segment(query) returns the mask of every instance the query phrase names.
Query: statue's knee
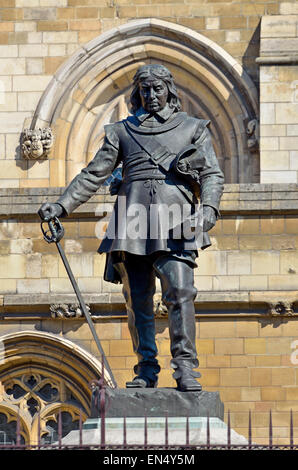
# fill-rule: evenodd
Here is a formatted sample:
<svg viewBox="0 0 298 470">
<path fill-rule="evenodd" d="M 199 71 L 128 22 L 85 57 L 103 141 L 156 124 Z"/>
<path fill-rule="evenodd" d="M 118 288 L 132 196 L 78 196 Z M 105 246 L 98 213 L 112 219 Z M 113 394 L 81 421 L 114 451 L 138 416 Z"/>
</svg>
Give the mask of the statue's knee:
<svg viewBox="0 0 298 470">
<path fill-rule="evenodd" d="M 173 286 L 168 288 L 162 295 L 162 299 L 166 306 L 181 304 L 187 302 L 192 301 L 196 298 L 197 290 L 194 286 L 190 285 L 191 286 L 183 287 L 177 287 Z"/>
</svg>

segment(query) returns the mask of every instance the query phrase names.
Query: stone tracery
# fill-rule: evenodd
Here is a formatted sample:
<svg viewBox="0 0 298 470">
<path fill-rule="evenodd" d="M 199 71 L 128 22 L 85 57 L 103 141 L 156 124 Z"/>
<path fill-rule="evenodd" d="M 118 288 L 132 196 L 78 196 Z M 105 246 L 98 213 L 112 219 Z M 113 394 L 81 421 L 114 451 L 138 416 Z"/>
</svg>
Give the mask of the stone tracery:
<svg viewBox="0 0 298 470">
<path fill-rule="evenodd" d="M 90 412 L 91 392 L 90 383 L 101 375 L 101 365 L 97 360 L 81 348 L 65 340 L 60 340 L 53 335 L 47 333 L 21 332 L 20 333 L 7 335 L 4 339 L 4 360 L 0 367 L 0 439 L 5 443 L 16 440 L 16 429 L 18 418 L 20 422 L 21 441 L 24 443 L 37 444 L 39 428 L 41 432 L 41 442 L 47 443 L 56 439 L 59 413 L 62 420 L 62 434 L 66 434 L 72 429 L 77 429 L 80 417 L 85 420 Z"/>
<path fill-rule="evenodd" d="M 37 422 L 39 420 L 40 431 L 41 435 L 41 441 L 47 443 L 51 441 L 56 437 L 58 416 L 60 411 L 62 419 L 62 431 L 64 427 L 65 434 L 72 429 L 76 429 L 78 425 L 79 416 L 82 405 L 73 395 L 68 386 L 66 381 L 58 381 L 51 377 L 47 377 L 36 372 L 17 375 L 12 378 L 10 373 L 9 378 L 3 380 L 2 384 L 4 391 L 0 408 L 0 427 L 3 436 L 3 440 L 8 439 L 15 441 L 17 432 L 16 429 L 17 417 L 10 412 L 11 409 L 18 410 L 21 416 L 21 433 L 24 443 L 36 438 Z M 29 434 L 23 430 L 30 429 Z"/>
</svg>

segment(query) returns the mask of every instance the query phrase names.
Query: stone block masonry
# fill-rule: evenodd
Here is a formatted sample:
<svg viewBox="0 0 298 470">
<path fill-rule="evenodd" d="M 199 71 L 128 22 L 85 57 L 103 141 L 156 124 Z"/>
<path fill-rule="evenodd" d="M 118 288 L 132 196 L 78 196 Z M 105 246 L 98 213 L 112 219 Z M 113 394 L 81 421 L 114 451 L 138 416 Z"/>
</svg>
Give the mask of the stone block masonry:
<svg viewBox="0 0 298 470">
<path fill-rule="evenodd" d="M 297 163 L 298 133 L 298 73 L 297 56 L 298 38 L 297 34 L 298 16 L 294 15 L 280 15 L 262 18 L 261 29 L 261 47 L 258 61 L 260 65 L 260 98 L 261 102 L 260 117 L 260 147 L 261 183 L 279 183 L 283 182 L 294 183 L 298 182 Z M 282 11 L 295 11 L 295 7 L 290 4 L 282 5 Z"/>
<path fill-rule="evenodd" d="M 53 159 L 33 163 L 22 160 L 20 150 L 20 134 L 23 128 L 29 126 L 40 98 L 60 66 L 90 40 L 128 21 L 153 16 L 192 29 L 213 41 L 236 59 L 235 67 L 242 65 L 260 90 L 260 117 L 261 185 L 226 185 L 221 205 L 222 217 L 211 232 L 212 246 L 200 254 L 194 278 L 199 293 L 196 299 L 197 345 L 202 376 L 201 382 L 205 391 L 218 391 L 227 411 L 231 411 L 231 427 L 247 437 L 248 411 L 252 411 L 253 441 L 267 444 L 269 413 L 272 409 L 274 443 L 289 443 L 289 411 L 293 410 L 296 442 L 298 419 L 297 326 L 298 244 L 297 223 L 298 123 L 297 21 L 298 9 L 295 1 L 263 0 L 229 0 L 71 0 L 0 0 L 0 202 L 0 335 L 21 331 L 48 332 L 73 342 L 98 358 L 98 353 L 87 324 L 83 319 L 52 319 L 49 307 L 54 302 L 74 301 L 73 291 L 55 247 L 46 243 L 42 238 L 36 211 L 45 198 L 55 202 L 65 182 L 62 161 Z M 133 367 L 136 362 L 129 335 L 121 286 L 106 283 L 102 280 L 105 258 L 96 253 L 97 246 L 95 208 L 107 195 L 102 191 L 64 223 L 66 233 L 62 242 L 84 296 L 90 303 L 98 335 L 120 388 L 133 377 Z M 170 345 L 167 317 L 156 318 L 157 343 L 161 370 L 158 387 L 175 387 L 170 364 Z M 64 156 L 67 142 L 59 135 L 59 156 Z M 164 57 L 162 45 L 155 49 L 156 57 Z M 80 169 L 78 162 L 72 162 L 75 173 Z M 71 112 L 78 112 L 80 101 Z"/>
<path fill-rule="evenodd" d="M 218 391 L 225 407 L 225 421 L 229 409 L 231 414 L 231 425 L 236 432 L 247 437 L 249 409 L 252 414 L 253 442 L 268 443 L 269 410 L 272 410 L 274 443 L 289 443 L 289 412 L 293 410 L 295 433 L 298 419 L 297 344 L 298 337 L 297 304 L 298 241 L 297 228 L 297 185 L 227 185 L 222 202 L 222 216 L 211 233 L 213 245 L 199 256 L 195 277 L 198 290 L 196 301 L 196 341 L 200 364 L 201 380 L 204 391 Z M 98 357 L 98 353 L 87 324 L 82 318 L 51 319 L 49 306 L 54 303 L 74 302 L 75 298 L 55 246 L 47 244 L 42 238 L 36 211 L 46 194 L 49 200 L 56 200 L 63 188 L 49 189 L 0 190 L 1 221 L 0 226 L 0 262 L 6 268 L 0 271 L 0 336 L 13 331 L 27 330 L 50 331 L 69 340 Z M 92 210 L 106 195 L 100 194 L 84 206 L 85 213 L 78 212 L 63 221 L 65 236 L 62 242 L 86 302 L 90 303 L 96 330 L 119 387 L 124 387 L 126 381 L 133 379 L 133 367 L 136 362 L 129 334 L 121 286 L 104 283 L 102 279 L 105 259 L 95 252 L 99 241 L 95 235 L 97 220 L 91 214 Z M 158 357 L 162 370 L 159 376 L 159 387 L 175 387 L 170 361 L 170 342 L 167 317 L 158 316 L 156 322 Z M 255 199 L 266 202 L 266 214 L 258 210 L 255 205 Z M 282 215 L 280 209 L 287 201 L 287 208 Z"/>
<path fill-rule="evenodd" d="M 241 315 L 226 317 L 198 316 L 196 326 L 199 369 L 202 375 L 200 379 L 204 392 L 218 392 L 221 400 L 224 404 L 226 422 L 228 410 L 230 411 L 231 425 L 236 432 L 248 438 L 248 414 L 251 410 L 253 441 L 260 444 L 268 443 L 269 410 L 272 409 L 273 431 L 274 443 L 289 444 L 289 432 L 290 410 L 293 410 L 295 443 L 297 443 L 298 395 L 297 352 L 298 323 L 296 317 L 288 318 L 283 321 L 279 318 L 251 317 L 245 318 Z M 127 321 L 125 317 L 115 318 L 107 316 L 103 318 L 95 317 L 94 322 L 102 345 L 119 387 L 124 388 L 125 382 L 133 377 L 132 369 L 136 361 L 128 334 Z M 0 336 L 13 331 L 29 330 L 50 331 L 69 340 L 97 356 L 98 354 L 88 327 L 83 320 L 71 320 L 20 319 L 16 322 L 0 320 Z M 156 318 L 158 359 L 162 369 L 160 374 L 158 387 L 176 387 L 170 364 L 170 343 L 167 319 Z M 211 338 L 210 331 L 218 333 Z"/>
<path fill-rule="evenodd" d="M 271 212 L 274 205 L 279 210 L 286 205 L 282 198 L 288 198 L 287 202 L 289 213 L 263 214 L 255 208 L 255 200 L 244 200 L 251 195 L 255 196 L 253 192 L 234 193 L 233 185 L 226 185 L 226 190 L 221 205 L 222 217 L 210 233 L 212 246 L 204 251 L 200 252 L 198 267 L 195 271 L 195 283 L 199 291 L 214 292 L 240 292 L 272 290 L 285 291 L 296 289 L 295 285 L 298 278 L 298 252 L 297 215 L 293 212 L 296 206 L 295 191 L 289 192 L 289 187 L 285 186 L 288 191 L 271 192 L 261 191 L 258 197 L 267 205 L 262 207 Z M 0 293 L 11 292 L 12 286 L 8 279 L 17 279 L 15 286 L 15 293 L 23 293 L 25 289 L 23 279 L 34 279 L 36 293 L 52 292 L 71 293 L 72 289 L 65 270 L 54 245 L 49 245 L 43 240 L 39 222 L 35 217 L 31 204 L 27 218 L 19 220 L 15 213 L 26 208 L 26 198 L 14 196 L 15 204 L 11 205 L 9 191 L 2 196 L 4 214 L 7 209 L 12 211 L 11 215 L 0 222 L 0 243 L 3 262 L 7 269 L 1 271 L 0 278 L 5 281 Z M 97 219 L 93 216 L 81 219 L 76 216 L 64 220 L 65 236 L 61 243 L 69 259 L 75 275 L 83 291 L 90 292 L 121 291 L 120 286 L 105 283 L 102 279 L 104 269 L 105 257 L 96 253 L 100 241 L 96 236 Z M 34 192 L 27 189 L 31 201 L 36 200 L 36 211 L 45 196 L 33 196 Z M 239 198 L 245 211 L 254 211 L 253 215 L 239 215 Z M 6 172 L 9 172 L 9 164 L 14 161 L 6 160 Z M 84 210 L 90 213 L 87 203 Z M 256 190 L 263 186 L 255 185 Z M 53 199 L 59 197 L 53 193 Z M 99 195 L 98 201 L 104 197 Z M 48 161 L 43 163 L 48 167 Z M 89 204 L 93 204 L 94 197 Z"/>
<path fill-rule="evenodd" d="M 106 0 L 1 0 L 0 5 L 1 30 L 0 35 L 0 100 L 1 148 L 0 159 L 15 160 L 15 155 L 19 155 L 19 143 L 17 139 L 23 128 L 30 124 L 35 109 L 42 93 L 57 70 L 68 58 L 84 44 L 102 33 L 133 19 L 151 17 L 154 9 L 154 16 L 195 30 L 221 46 L 239 62 L 257 84 L 259 80 L 258 67 L 255 62 L 258 52 L 257 28 L 261 18 L 270 15 L 295 15 L 296 11 L 292 2 L 282 2 L 278 0 L 255 2 L 227 0 L 218 2 L 187 0 L 148 0 L 142 3 L 138 0 L 116 0 L 112 5 Z M 270 98 L 270 86 L 265 86 L 260 90 L 264 97 L 264 111 L 262 121 L 264 137 L 262 144 L 263 159 L 262 166 L 262 181 L 276 181 L 281 168 L 283 172 L 280 178 L 284 181 L 296 182 L 297 170 L 295 154 L 297 143 L 297 137 L 292 128 L 282 127 L 277 135 L 277 128 L 273 129 L 267 126 L 280 124 L 284 126 L 291 125 L 295 119 L 295 106 L 291 106 L 287 79 L 280 78 L 280 88 L 271 91 L 272 96 L 280 96 L 279 102 L 271 103 Z M 0 187 L 45 187 L 50 184 L 50 179 L 44 172 L 42 166 L 37 165 L 34 177 L 24 169 L 20 172 L 17 167 L 14 174 L 7 176 L 3 171 L 0 176 Z M 292 19 L 287 28 L 281 31 L 277 24 L 272 28 L 284 38 L 283 31 L 295 31 Z M 277 153 L 271 167 L 269 154 L 272 150 Z M 271 41 L 265 27 L 264 40 Z M 10 145 L 14 138 L 15 146 Z M 275 132 L 273 140 L 270 133 Z M 270 123 L 268 112 L 270 105 Z M 57 170 L 54 164 L 52 172 Z"/>
</svg>

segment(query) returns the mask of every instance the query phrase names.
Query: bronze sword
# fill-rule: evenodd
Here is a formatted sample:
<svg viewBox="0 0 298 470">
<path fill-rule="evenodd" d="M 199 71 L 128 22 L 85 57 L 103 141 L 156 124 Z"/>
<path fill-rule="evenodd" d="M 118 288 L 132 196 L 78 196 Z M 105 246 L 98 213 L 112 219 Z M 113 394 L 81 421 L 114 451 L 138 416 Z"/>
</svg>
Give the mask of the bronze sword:
<svg viewBox="0 0 298 470">
<path fill-rule="evenodd" d="M 96 332 L 92 321 L 91 316 L 88 311 L 85 303 L 74 276 L 63 249 L 60 242 L 64 235 L 64 229 L 58 217 L 54 217 L 54 218 L 48 221 L 49 231 L 45 231 L 43 227 L 44 220 L 41 224 L 41 229 L 45 240 L 49 243 L 55 243 L 72 285 L 83 313 L 85 316 L 89 326 L 98 349 L 102 357 L 105 369 L 107 370 L 111 378 L 113 384 L 115 388 L 117 388 L 117 384 L 104 352 Z M 50 230 L 51 235 L 47 235 Z"/>
</svg>

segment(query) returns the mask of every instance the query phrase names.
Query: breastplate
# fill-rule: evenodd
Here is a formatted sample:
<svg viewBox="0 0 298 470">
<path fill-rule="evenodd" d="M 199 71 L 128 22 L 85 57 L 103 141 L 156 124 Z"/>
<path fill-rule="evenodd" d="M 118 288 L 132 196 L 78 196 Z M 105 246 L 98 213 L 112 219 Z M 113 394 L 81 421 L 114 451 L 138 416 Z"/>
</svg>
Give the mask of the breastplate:
<svg viewBox="0 0 298 470">
<path fill-rule="evenodd" d="M 175 118 L 155 128 L 147 127 L 140 125 L 139 121 L 133 116 L 128 118 L 120 125 L 118 134 L 120 140 L 120 144 L 124 161 L 139 153 L 144 153 L 143 150 L 133 137 L 134 133 L 137 137 L 138 134 L 142 135 L 143 141 L 148 141 L 146 147 L 150 149 L 150 137 L 153 137 L 155 141 L 159 142 L 160 146 L 168 148 L 169 151 L 175 155 L 180 152 L 183 148 L 192 143 L 193 137 L 198 126 L 198 120 L 190 117 L 185 113 L 179 112 Z M 156 144 L 152 147 L 156 148 Z"/>
</svg>

